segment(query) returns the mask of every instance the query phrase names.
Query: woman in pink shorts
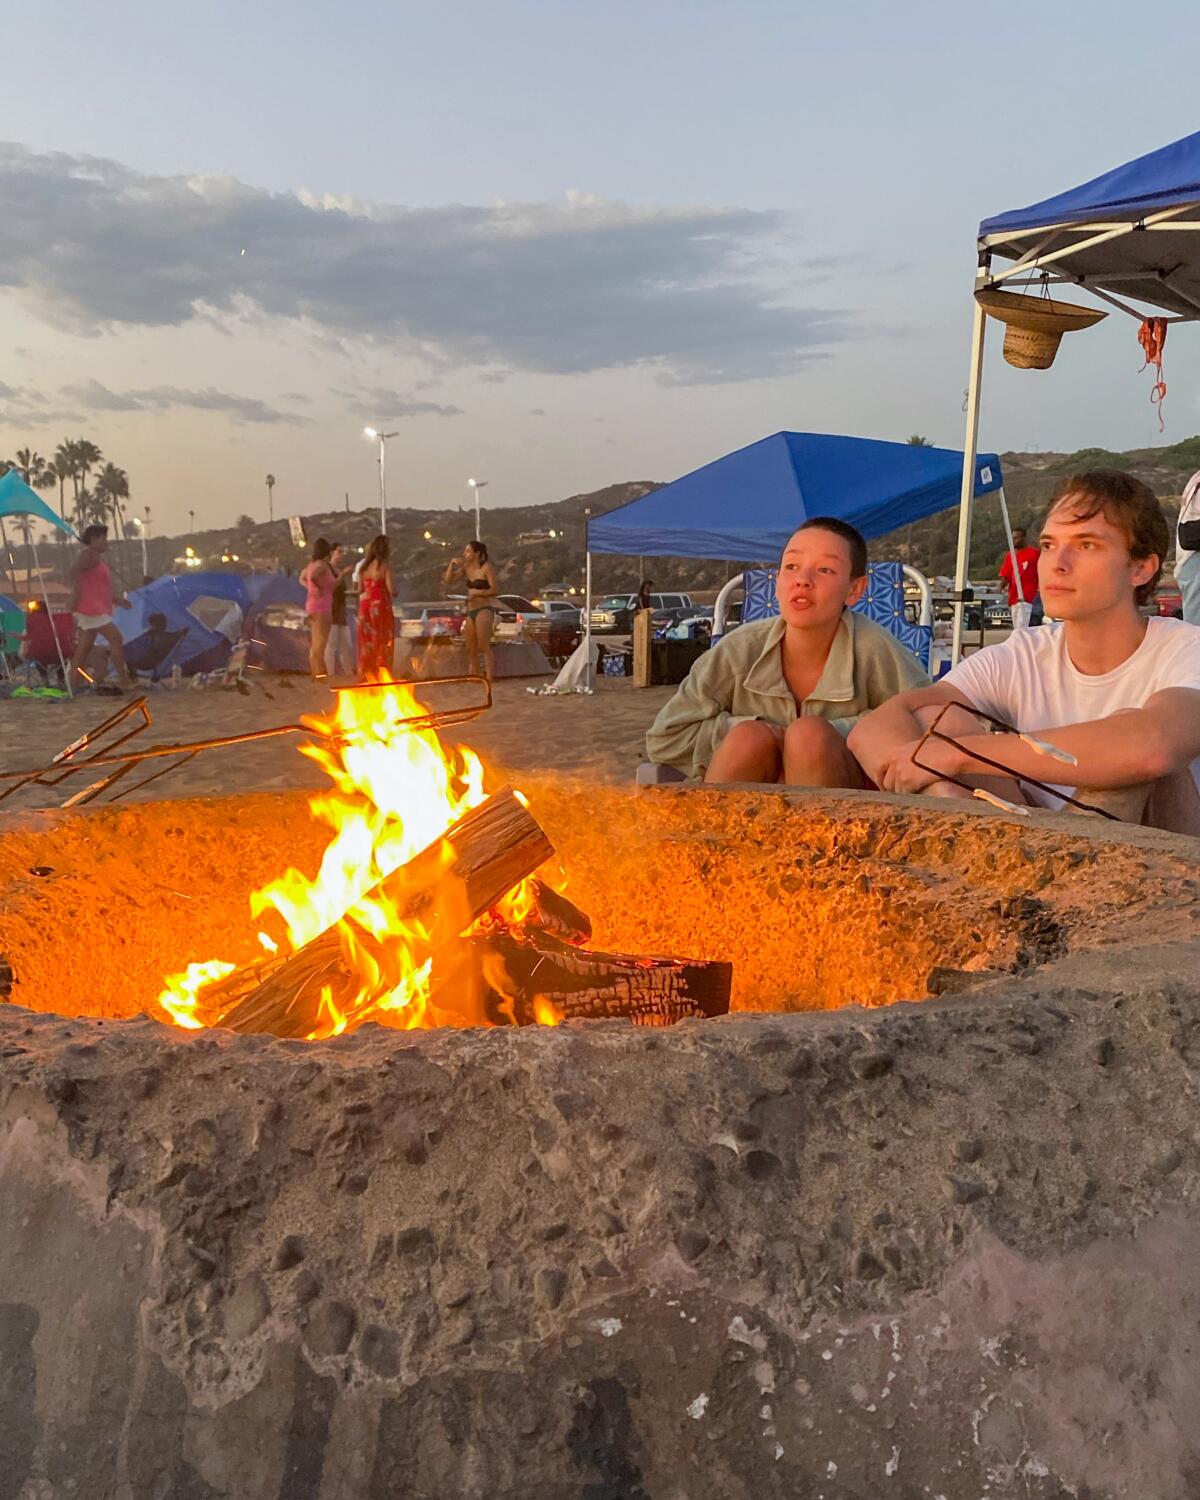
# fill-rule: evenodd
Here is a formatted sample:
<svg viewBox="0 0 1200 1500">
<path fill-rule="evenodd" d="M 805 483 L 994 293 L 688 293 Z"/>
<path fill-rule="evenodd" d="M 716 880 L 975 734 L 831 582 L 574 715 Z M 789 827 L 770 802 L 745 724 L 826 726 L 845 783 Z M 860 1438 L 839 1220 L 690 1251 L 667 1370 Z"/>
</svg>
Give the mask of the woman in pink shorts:
<svg viewBox="0 0 1200 1500">
<path fill-rule="evenodd" d="M 104 556 L 108 546 L 107 526 L 92 523 L 82 533 L 83 550 L 70 571 L 74 590 L 74 618 L 76 630 L 76 642 L 69 670 L 73 686 L 77 686 L 84 677 L 83 669 L 97 637 L 101 637 L 107 645 L 121 685 L 127 687 L 133 684 L 124 659 L 121 635 L 113 619 L 114 601 L 112 574 Z M 129 608 L 129 600 L 122 596 L 114 602 L 122 608 Z"/>
</svg>

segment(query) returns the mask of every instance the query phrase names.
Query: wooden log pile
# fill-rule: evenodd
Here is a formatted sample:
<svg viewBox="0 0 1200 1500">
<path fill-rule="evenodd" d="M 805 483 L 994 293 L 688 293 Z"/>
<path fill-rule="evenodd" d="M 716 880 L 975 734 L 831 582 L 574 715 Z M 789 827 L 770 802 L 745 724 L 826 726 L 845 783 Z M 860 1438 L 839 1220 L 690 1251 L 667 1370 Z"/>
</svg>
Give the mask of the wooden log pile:
<svg viewBox="0 0 1200 1500">
<path fill-rule="evenodd" d="M 669 1025 L 686 1017 L 714 1016 L 728 1012 L 732 975 L 731 964 L 595 952 L 582 947 L 591 937 L 591 920 L 565 897 L 537 879 L 531 880 L 529 910 L 517 926 L 507 924 L 493 910 L 499 901 L 531 876 L 554 852 L 547 836 L 511 789 L 504 788 L 452 826 L 444 838 L 378 882 L 363 903 L 388 906 L 409 928 L 410 959 L 431 964 L 430 1011 L 432 1018 L 460 1024 L 530 1024 L 536 1021 L 626 1018 L 639 1025 Z M 207 1025 L 302 1039 L 323 1031 L 331 1014 L 345 1016 L 348 1029 L 371 1016 L 377 1000 L 362 994 L 362 971 L 388 972 L 388 935 L 379 936 L 351 913 L 293 953 L 263 959 L 202 990 L 202 1015 Z"/>
</svg>

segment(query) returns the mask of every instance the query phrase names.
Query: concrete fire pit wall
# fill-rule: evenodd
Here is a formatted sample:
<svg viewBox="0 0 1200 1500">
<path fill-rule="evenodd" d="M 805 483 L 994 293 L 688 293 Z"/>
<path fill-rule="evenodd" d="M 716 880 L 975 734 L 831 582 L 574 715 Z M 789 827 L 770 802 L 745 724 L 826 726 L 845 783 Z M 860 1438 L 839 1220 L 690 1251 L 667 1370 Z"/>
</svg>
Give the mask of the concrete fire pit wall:
<svg viewBox="0 0 1200 1500">
<path fill-rule="evenodd" d="M 373 1026 L 328 1045 L 184 1032 L 146 1020 L 71 1019 L 0 1005 L 0 1500 L 66 1496 L 246 1500 L 705 1500 L 1052 1497 L 1192 1499 L 1200 1482 L 1200 1223 L 1196 1094 L 1200 1057 L 1196 845 L 1064 824 L 1015 835 L 993 818 L 845 802 L 756 798 L 741 805 L 768 843 L 798 819 L 835 854 L 885 826 L 986 857 L 989 828 L 1043 860 L 1056 840 L 1064 873 L 1037 894 L 1053 908 L 1052 945 L 954 999 L 816 1014 L 739 1015 L 657 1033 L 614 1024 L 397 1035 Z M 654 837 L 676 813 L 648 800 L 634 822 Z M 625 888 L 635 904 L 658 875 L 657 856 Z M 694 804 L 697 827 L 725 815 Z"/>
</svg>

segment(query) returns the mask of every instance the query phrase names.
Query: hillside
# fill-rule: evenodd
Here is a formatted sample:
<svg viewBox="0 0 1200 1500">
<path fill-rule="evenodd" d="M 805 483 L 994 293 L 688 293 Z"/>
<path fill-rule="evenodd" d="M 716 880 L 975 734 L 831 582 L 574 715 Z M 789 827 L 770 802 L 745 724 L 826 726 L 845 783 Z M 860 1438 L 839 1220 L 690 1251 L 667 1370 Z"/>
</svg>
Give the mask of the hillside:
<svg viewBox="0 0 1200 1500">
<path fill-rule="evenodd" d="M 644 480 L 621 483 L 552 503 L 484 510 L 484 532 L 505 591 L 529 595 L 557 583 L 582 590 L 584 574 L 584 526 L 586 514 L 600 515 L 660 487 L 659 483 Z M 1037 526 L 1049 497 L 1067 475 L 1091 467 L 1117 467 L 1142 477 L 1156 491 L 1173 519 L 1184 482 L 1200 465 L 1200 435 L 1168 447 L 1116 453 L 1094 448 L 1074 453 L 1002 454 L 1006 493 L 1014 525 Z M 168 573 L 189 546 L 208 567 L 237 569 L 281 567 L 299 571 L 308 553 L 291 542 L 286 520 L 262 524 L 243 516 L 235 526 L 150 540 L 148 562 L 151 574 Z M 394 567 L 405 598 L 438 598 L 446 560 L 470 538 L 474 528 L 471 508 L 389 510 Z M 706 561 L 598 556 L 593 561 L 593 591 L 634 589 L 642 576 L 650 576 L 660 587 L 713 591 L 745 560 Z M 930 576 L 952 574 L 957 541 L 958 510 L 949 510 L 872 542 L 872 556 L 908 561 Z M 308 541 L 320 536 L 364 547 L 378 531 L 378 510 L 350 512 L 336 510 L 303 516 Z M 978 579 L 994 576 L 1005 542 L 998 503 L 990 496 L 976 508 L 970 572 Z M 127 541 L 116 548 L 116 560 L 130 587 L 141 578 L 140 544 Z M 63 554 L 55 547 L 43 560 L 59 560 Z M 18 564 L 24 563 L 23 548 L 13 548 Z"/>
</svg>

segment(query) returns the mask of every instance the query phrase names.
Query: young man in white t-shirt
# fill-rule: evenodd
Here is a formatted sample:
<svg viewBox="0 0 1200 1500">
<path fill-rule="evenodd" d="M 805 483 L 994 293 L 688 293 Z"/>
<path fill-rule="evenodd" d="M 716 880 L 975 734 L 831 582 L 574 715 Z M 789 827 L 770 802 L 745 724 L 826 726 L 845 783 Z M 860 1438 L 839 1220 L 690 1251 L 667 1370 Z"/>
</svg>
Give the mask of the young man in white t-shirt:
<svg viewBox="0 0 1200 1500">
<path fill-rule="evenodd" d="M 1170 545 L 1169 527 L 1151 490 L 1128 474 L 1101 469 L 1069 478 L 1053 501 L 1042 528 L 1039 582 L 1047 613 L 1061 623 L 1034 631 L 1014 631 L 1007 641 L 972 654 L 936 685 L 900 694 L 867 716 L 851 732 L 849 747 L 872 780 L 883 790 L 961 798 L 972 793 L 942 776 L 994 789 L 1010 799 L 1052 808 L 1063 806 L 1061 795 L 1041 791 L 1018 778 L 1031 777 L 1134 821 L 1200 836 L 1200 628 L 1174 619 L 1142 617 L 1138 607 L 1151 597 Z M 912 759 L 923 731 L 945 703 L 980 709 L 1076 757 L 1065 784 L 1063 762 L 1012 736 L 987 733 L 983 722 L 966 712 L 948 714 L 939 727 L 963 748 L 930 739 L 920 752 L 923 770 Z M 1008 769 L 1014 779 L 988 778 L 967 752 L 976 751 Z"/>
<path fill-rule="evenodd" d="M 1183 619 L 1189 623 L 1200 626 L 1200 472 L 1192 476 L 1183 492 L 1178 520 L 1175 576 L 1181 590 Z"/>
</svg>

